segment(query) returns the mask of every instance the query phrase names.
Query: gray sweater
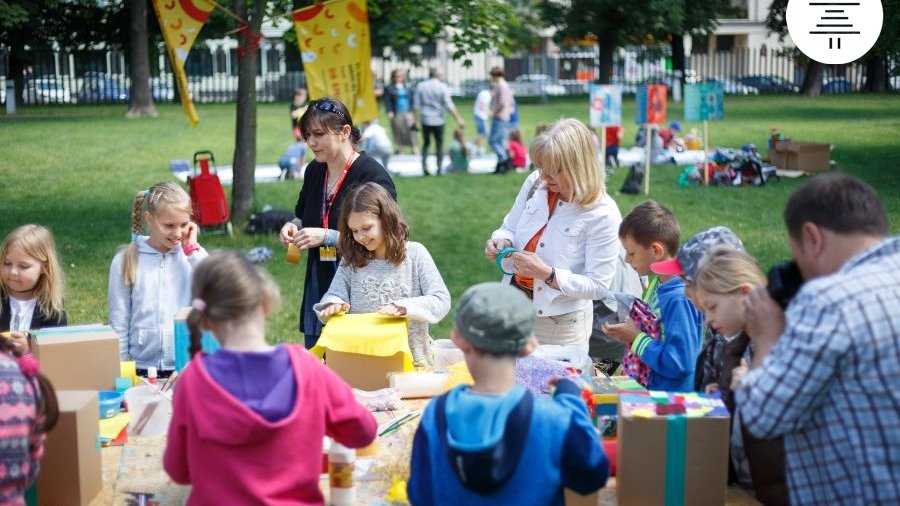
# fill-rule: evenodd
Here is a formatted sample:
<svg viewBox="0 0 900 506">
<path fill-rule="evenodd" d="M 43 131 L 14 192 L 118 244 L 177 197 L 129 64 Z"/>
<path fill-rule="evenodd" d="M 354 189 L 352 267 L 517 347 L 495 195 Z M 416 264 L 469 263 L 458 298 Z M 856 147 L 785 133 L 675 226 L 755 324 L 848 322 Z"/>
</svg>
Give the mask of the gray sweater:
<svg viewBox="0 0 900 506">
<path fill-rule="evenodd" d="M 372 259 L 364 268 L 355 269 L 342 263 L 338 269 L 328 291 L 314 308 L 322 322 L 327 324 L 327 318 L 320 315 L 325 306 L 331 303 L 347 303 L 350 307 L 350 313 L 375 313 L 378 306 L 392 303 L 406 309 L 409 325 L 409 343 L 415 365 L 433 364 L 432 340 L 428 332 L 428 323 L 438 323 L 450 310 L 450 294 L 430 254 L 422 244 L 409 241 L 407 245 L 406 259 L 397 266 L 385 260 Z"/>
</svg>

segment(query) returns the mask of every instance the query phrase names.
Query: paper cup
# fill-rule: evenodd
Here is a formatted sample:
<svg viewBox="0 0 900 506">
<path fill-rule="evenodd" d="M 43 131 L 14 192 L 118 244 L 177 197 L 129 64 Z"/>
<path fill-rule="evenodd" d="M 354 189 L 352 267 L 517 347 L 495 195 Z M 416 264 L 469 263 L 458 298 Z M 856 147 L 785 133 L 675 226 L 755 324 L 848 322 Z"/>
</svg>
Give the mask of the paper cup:
<svg viewBox="0 0 900 506">
<path fill-rule="evenodd" d="M 289 243 L 287 249 L 286 258 L 286 262 L 295 264 L 299 263 L 301 255 L 301 249 L 297 245 L 293 243 Z"/>
</svg>

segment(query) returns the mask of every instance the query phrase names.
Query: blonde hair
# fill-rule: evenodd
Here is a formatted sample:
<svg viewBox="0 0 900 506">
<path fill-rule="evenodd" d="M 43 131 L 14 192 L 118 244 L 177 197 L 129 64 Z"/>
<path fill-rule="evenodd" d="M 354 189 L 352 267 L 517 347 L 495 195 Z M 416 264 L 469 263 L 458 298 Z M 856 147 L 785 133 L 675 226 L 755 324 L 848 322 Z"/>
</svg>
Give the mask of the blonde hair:
<svg viewBox="0 0 900 506">
<path fill-rule="evenodd" d="M 0 265 L 6 262 L 10 249 L 16 246 L 21 247 L 26 254 L 41 263 L 41 272 L 34 290 L 34 294 L 41 312 L 56 319 L 64 313 L 64 274 L 59 262 L 54 239 L 52 233 L 45 227 L 34 224 L 26 224 L 15 229 L 7 235 L 0 247 Z M 0 292 L 5 296 L 9 296 L 9 289 L 0 275 Z"/>
<path fill-rule="evenodd" d="M 712 294 L 731 294 L 740 290 L 743 285 L 757 285 L 766 283 L 766 279 L 757 261 L 745 252 L 726 246 L 719 246 L 710 251 L 705 257 L 694 277 L 694 287 Z"/>
<path fill-rule="evenodd" d="M 583 207 L 593 204 L 605 194 L 605 175 L 600 166 L 597 148 L 590 131 L 581 121 L 569 118 L 559 120 L 534 138 L 529 147 L 529 155 L 536 167 L 553 175 L 561 173 L 568 179 L 573 191 L 573 201 Z"/>
<path fill-rule="evenodd" d="M 235 250 L 219 250 L 211 254 L 198 265 L 193 274 L 192 287 L 192 298 L 201 300 L 200 309 L 192 303 L 193 308 L 186 319 L 190 334 L 190 353 L 192 357 L 201 350 L 201 327 L 204 319 L 217 324 L 232 322 L 240 322 L 265 305 L 271 310 L 275 310 L 280 305 L 281 297 L 278 286 L 267 272 L 257 268 L 239 252 Z"/>
<path fill-rule="evenodd" d="M 132 241 L 125 249 L 122 266 L 123 281 L 126 286 L 132 286 L 136 282 L 138 253 L 137 249 L 136 238 L 141 234 L 143 221 L 143 208 L 146 201 L 147 211 L 153 216 L 161 207 L 170 206 L 192 215 L 192 207 L 190 197 L 181 186 L 173 182 L 165 181 L 153 185 L 150 189 L 137 192 L 134 198 L 132 213 Z"/>
</svg>

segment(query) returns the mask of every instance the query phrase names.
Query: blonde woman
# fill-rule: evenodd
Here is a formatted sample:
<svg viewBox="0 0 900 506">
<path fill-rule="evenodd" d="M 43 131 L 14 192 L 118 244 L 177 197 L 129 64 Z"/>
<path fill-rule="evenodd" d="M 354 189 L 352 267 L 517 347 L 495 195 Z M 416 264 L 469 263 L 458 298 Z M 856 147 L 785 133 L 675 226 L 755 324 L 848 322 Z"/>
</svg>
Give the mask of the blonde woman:
<svg viewBox="0 0 900 506">
<path fill-rule="evenodd" d="M 505 274 L 504 281 L 520 289 L 533 300 L 537 319 L 533 331 L 540 344 L 568 345 L 587 354 L 592 325 L 592 301 L 608 290 L 614 276 L 619 252 L 618 229 L 622 218 L 617 205 L 606 191 L 604 177 L 591 133 L 583 123 L 574 119 L 561 119 L 533 139 L 528 152 L 537 170 L 526 179 L 511 209 L 486 243 L 485 257 L 495 262 L 500 251 L 514 274 Z"/>
</svg>

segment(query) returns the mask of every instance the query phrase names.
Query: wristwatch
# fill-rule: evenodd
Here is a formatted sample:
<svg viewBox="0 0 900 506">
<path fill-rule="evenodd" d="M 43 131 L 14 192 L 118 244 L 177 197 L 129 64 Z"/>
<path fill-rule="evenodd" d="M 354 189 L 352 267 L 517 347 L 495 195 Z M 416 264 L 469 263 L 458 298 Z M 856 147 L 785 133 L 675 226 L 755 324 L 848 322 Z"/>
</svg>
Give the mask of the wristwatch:
<svg viewBox="0 0 900 506">
<path fill-rule="evenodd" d="M 556 268 L 551 268 L 551 272 L 549 276 L 544 280 L 545 284 L 550 285 L 555 279 L 556 274 L 555 269 Z"/>
</svg>

